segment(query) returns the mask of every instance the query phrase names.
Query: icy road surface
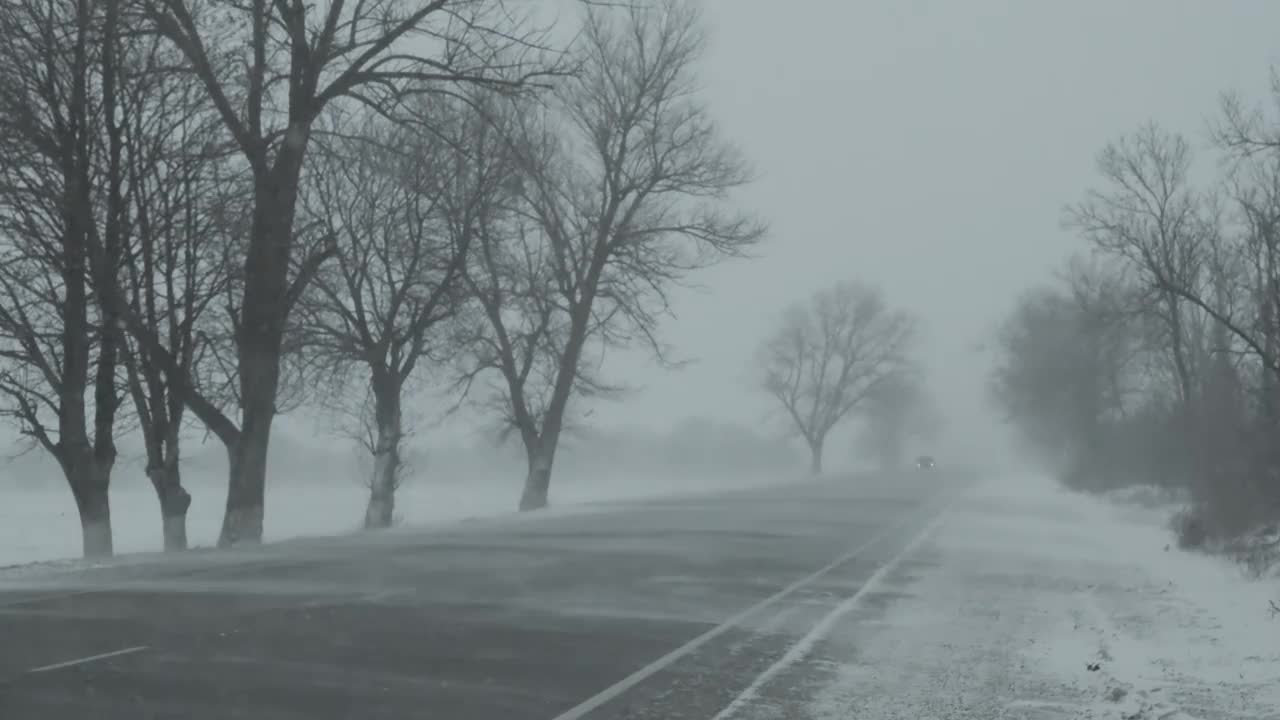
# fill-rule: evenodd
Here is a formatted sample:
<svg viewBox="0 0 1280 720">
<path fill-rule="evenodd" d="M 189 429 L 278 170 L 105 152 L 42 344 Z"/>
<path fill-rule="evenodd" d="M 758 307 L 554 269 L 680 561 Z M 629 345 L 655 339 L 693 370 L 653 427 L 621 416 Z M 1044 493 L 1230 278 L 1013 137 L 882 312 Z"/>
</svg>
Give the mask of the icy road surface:
<svg viewBox="0 0 1280 720">
<path fill-rule="evenodd" d="M 844 480 L 714 495 L 606 504 L 560 512 L 361 537 L 290 542 L 251 551 L 200 553 L 72 573 L 0 575 L 0 718 L 405 718 L 570 720 L 576 718 L 911 718 L 1280 718 L 1280 622 L 1267 618 L 1267 586 L 1246 584 L 1229 567 L 1162 549 L 1167 539 L 1150 517 L 1136 517 L 1026 481 L 967 484 L 940 472 L 888 481 Z"/>
</svg>

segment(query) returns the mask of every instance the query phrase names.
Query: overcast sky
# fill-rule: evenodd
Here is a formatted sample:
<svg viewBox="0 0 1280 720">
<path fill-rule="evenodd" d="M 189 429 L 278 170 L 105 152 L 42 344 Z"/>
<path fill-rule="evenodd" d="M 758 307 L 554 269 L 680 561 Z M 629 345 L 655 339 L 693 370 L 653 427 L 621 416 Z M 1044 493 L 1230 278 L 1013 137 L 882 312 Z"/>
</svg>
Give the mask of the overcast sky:
<svg viewBox="0 0 1280 720">
<path fill-rule="evenodd" d="M 874 0 L 807 0 L 789 3 L 760 0 L 710 0 L 704 5 L 713 34 L 704 79 L 708 100 L 729 135 L 746 150 L 762 177 L 740 200 L 772 222 L 773 233 L 760 259 L 724 266 L 702 277 L 708 291 L 678 297 L 678 319 L 667 324 L 664 338 L 700 363 L 675 373 L 658 371 L 642 357 L 612 357 L 610 375 L 646 385 L 645 391 L 597 410 L 594 416 L 611 422 L 657 425 L 688 412 L 754 421 L 768 406 L 751 388 L 746 362 L 781 306 L 832 282 L 854 277 L 878 283 L 892 300 L 917 312 L 925 325 L 924 360 L 958 433 L 949 445 L 984 442 L 982 382 L 991 359 L 974 350 L 1022 289 L 1043 279 L 1076 242 L 1058 226 L 1063 204 L 1076 200 L 1093 180 L 1095 153 L 1109 140 L 1151 119 L 1190 134 L 1199 148 L 1222 91 L 1235 88 L 1264 101 L 1269 66 L 1280 60 L 1280 3 L 1269 0 Z"/>
<path fill-rule="evenodd" d="M 708 105 L 759 170 L 760 180 L 738 199 L 771 223 L 773 232 L 759 259 L 732 263 L 700 276 L 705 291 L 680 294 L 662 336 L 695 364 L 679 371 L 660 370 L 640 353 L 611 355 L 605 374 L 644 388 L 621 401 L 595 407 L 594 421 L 659 427 L 686 415 L 702 415 L 752 423 L 761 422 L 769 406 L 753 385 L 750 356 L 784 305 L 838 280 L 857 278 L 879 284 L 892 301 L 913 310 L 923 321 L 922 356 L 953 430 L 947 448 L 975 448 L 990 442 L 992 424 L 983 404 L 983 380 L 991 359 L 976 350 L 1021 290 L 1041 280 L 1077 243 L 1059 228 L 1060 211 L 1092 182 L 1094 155 L 1106 141 L 1151 119 L 1190 134 L 1200 148 L 1220 91 L 1234 88 L 1265 101 L 1269 66 L 1280 61 L 1280 2 L 1273 0 L 801 0 L 707 0 L 704 4 L 712 37 L 703 77 Z M 450 438 L 474 431 L 456 425 L 427 431 Z"/>
</svg>

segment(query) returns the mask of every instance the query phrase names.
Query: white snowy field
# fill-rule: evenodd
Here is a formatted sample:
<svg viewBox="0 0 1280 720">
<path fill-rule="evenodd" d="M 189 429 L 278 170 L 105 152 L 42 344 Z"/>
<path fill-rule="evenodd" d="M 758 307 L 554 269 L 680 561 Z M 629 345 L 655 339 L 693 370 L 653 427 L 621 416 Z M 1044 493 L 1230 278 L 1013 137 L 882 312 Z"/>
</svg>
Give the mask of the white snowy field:
<svg viewBox="0 0 1280 720">
<path fill-rule="evenodd" d="M 1273 617 L 1269 601 L 1280 600 L 1280 580 L 1249 581 L 1240 570 L 1220 559 L 1177 551 L 1164 527 L 1165 512 L 1117 506 L 1022 477 L 990 482 L 967 494 L 945 514 L 935 532 L 886 574 L 847 622 L 842 622 L 809 660 L 811 677 L 822 676 L 821 688 L 809 687 L 803 715 L 821 719 L 1046 718 L 1113 718 L 1117 720 L 1280 719 L 1280 617 Z M 773 717 L 766 708 L 751 716 Z"/>
<path fill-rule="evenodd" d="M 0 486 L 0 567 L 76 558 L 81 554 L 81 532 L 73 499 L 64 482 L 52 475 L 44 483 Z M 325 477 L 270 476 L 267 490 L 264 535 L 266 541 L 347 533 L 360 529 L 368 491 L 357 479 L 360 475 L 337 467 Z M 520 466 L 514 464 L 508 473 L 493 472 L 443 478 L 414 478 L 399 489 L 395 514 L 399 526 L 409 527 L 514 513 L 521 490 Z M 789 479 L 777 473 L 619 473 L 609 474 L 566 473 L 553 479 L 551 503 L 558 508 L 597 502 L 704 492 L 726 489 L 759 487 Z M 110 493 L 116 555 L 162 550 L 161 524 L 155 492 L 141 474 L 123 470 L 113 482 Z M 188 518 L 188 540 L 192 547 L 212 546 L 217 540 L 225 502 L 225 483 L 220 472 L 189 473 L 185 485 L 194 498 Z"/>
</svg>

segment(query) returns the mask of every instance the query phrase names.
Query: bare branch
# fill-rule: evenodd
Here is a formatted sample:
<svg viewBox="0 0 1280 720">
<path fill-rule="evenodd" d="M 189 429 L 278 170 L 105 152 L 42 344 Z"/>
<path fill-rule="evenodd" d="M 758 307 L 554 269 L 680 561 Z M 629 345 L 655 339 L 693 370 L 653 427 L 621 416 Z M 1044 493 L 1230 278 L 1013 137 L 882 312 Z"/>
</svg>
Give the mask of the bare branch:
<svg viewBox="0 0 1280 720">
<path fill-rule="evenodd" d="M 878 290 L 850 281 L 816 293 L 807 304 L 794 306 L 785 313 L 782 324 L 758 351 L 762 388 L 777 400 L 787 414 L 797 433 L 816 449 L 821 446 L 828 433 L 877 389 L 910 370 L 909 349 L 914 333 L 914 323 L 906 314 L 888 308 Z"/>
<path fill-rule="evenodd" d="M 661 318 L 671 314 L 668 292 L 692 273 L 727 258 L 744 256 L 765 232 L 762 224 L 726 208 L 731 192 L 752 179 L 738 151 L 723 140 L 696 95 L 693 71 L 703 47 L 701 19 L 693 3 L 668 0 L 621 9 L 587 8 L 585 27 L 573 51 L 578 74 L 561 84 L 545 107 L 525 105 L 515 116 L 509 142 L 522 172 L 500 223 L 482 236 L 482 248 L 469 268 L 468 279 L 489 327 L 478 344 L 476 364 L 496 368 L 503 381 L 488 397 L 519 430 L 531 457 L 551 460 L 573 396 L 615 396 L 622 388 L 604 382 L 596 370 L 607 350 L 639 342 L 664 359 L 668 356 L 657 331 Z"/>
</svg>

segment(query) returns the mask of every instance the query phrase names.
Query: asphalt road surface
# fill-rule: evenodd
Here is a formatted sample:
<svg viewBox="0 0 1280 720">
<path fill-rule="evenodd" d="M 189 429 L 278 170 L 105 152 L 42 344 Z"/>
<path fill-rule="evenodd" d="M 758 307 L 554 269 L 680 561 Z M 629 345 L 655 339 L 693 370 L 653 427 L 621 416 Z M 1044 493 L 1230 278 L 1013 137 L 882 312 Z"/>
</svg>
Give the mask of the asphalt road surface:
<svg viewBox="0 0 1280 720">
<path fill-rule="evenodd" d="M 713 718 L 750 704 L 753 689 L 835 620 L 876 574 L 905 553 L 958 491 L 959 479 L 940 472 L 896 478 L 847 478 L 773 489 L 585 507 L 570 511 L 461 523 L 443 528 L 281 544 L 248 551 L 201 553 L 0 584 L 0 719 L 9 720 L 188 718 L 321 719 L 569 720 L 579 718 Z"/>
</svg>

